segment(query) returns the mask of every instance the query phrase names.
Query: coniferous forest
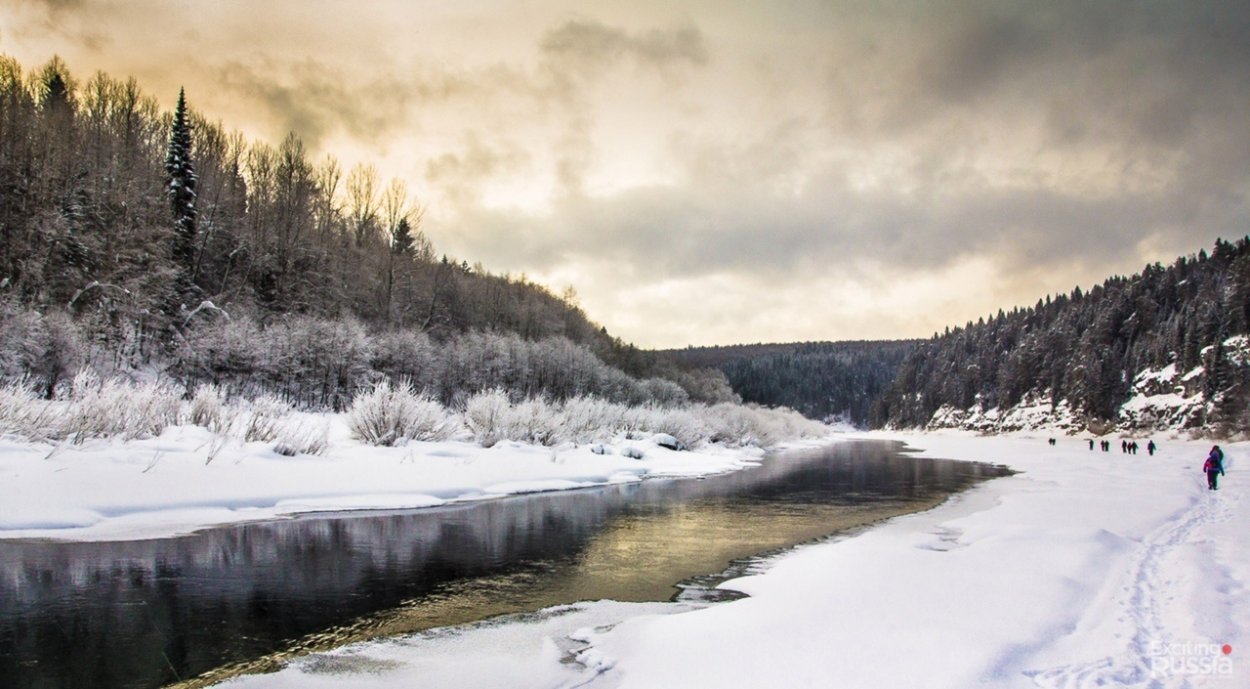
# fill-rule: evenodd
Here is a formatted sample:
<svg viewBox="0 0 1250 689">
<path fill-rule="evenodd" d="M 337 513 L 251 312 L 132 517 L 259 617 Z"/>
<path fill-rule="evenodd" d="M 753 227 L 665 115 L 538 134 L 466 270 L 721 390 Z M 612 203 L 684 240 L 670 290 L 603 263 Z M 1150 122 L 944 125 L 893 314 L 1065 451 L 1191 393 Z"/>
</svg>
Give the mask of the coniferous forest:
<svg viewBox="0 0 1250 689">
<path fill-rule="evenodd" d="M 914 349 L 916 341 L 819 342 L 786 344 L 764 344 L 693 348 L 666 351 L 662 353 L 688 366 L 718 369 L 724 373 L 733 389 L 745 401 L 771 406 L 785 406 L 796 410 L 811 418 L 844 420 L 858 426 L 867 426 L 872 406 L 894 379 L 900 363 Z"/>
<path fill-rule="evenodd" d="M 1085 292 L 1080 289 L 1038 301 L 1033 308 L 1016 309 L 940 334 L 919 345 L 901 365 L 896 378 L 874 406 L 872 423 L 908 427 L 925 426 L 941 408 L 1007 410 L 1030 398 L 1056 410 L 1064 406 L 1082 426 L 1097 430 L 1133 424 L 1121 407 L 1136 395 L 1168 396 L 1170 404 L 1196 403 L 1192 413 L 1166 424 L 1233 436 L 1250 430 L 1250 360 L 1244 336 L 1250 331 L 1250 237 L 1231 242 L 1219 240 L 1211 251 L 1180 258 L 1167 267 L 1154 263 L 1132 277 L 1113 277 Z"/>
<path fill-rule="evenodd" d="M 683 369 L 615 338 L 589 320 L 575 303 L 525 279 L 491 274 L 483 267 L 438 254 L 421 229 L 421 204 L 401 180 L 384 181 L 370 164 L 344 170 L 331 155 L 315 161 L 293 133 L 276 145 L 250 140 L 195 112 L 192 94 L 181 94 L 174 113 L 163 112 L 133 79 L 122 81 L 100 72 L 80 81 L 58 58 L 28 73 L 12 58 L 0 56 L 0 371 L 0 377 L 24 380 L 48 396 L 81 366 L 124 377 L 156 370 L 192 387 L 206 381 L 236 393 L 274 392 L 299 405 L 340 408 L 362 384 L 382 377 L 407 378 L 449 402 L 467 392 L 501 386 L 519 396 L 593 394 L 626 402 L 734 399 L 720 373 Z"/>
</svg>

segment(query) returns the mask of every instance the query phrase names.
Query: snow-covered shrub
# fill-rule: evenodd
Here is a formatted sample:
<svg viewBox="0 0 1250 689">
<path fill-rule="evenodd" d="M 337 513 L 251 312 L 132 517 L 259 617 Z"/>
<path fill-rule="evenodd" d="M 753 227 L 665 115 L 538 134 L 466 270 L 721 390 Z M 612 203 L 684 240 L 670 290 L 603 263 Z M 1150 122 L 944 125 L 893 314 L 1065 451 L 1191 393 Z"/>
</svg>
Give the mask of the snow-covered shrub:
<svg viewBox="0 0 1250 689">
<path fill-rule="evenodd" d="M 181 391 L 171 384 L 163 382 L 149 382 L 135 385 L 116 379 L 102 381 L 92 372 L 85 370 L 76 375 L 70 387 L 68 400 L 62 412 L 56 433 L 61 438 L 72 438 L 76 443 L 88 438 L 121 436 L 126 439 L 160 434 L 167 427 L 177 423 L 181 409 Z"/>
<path fill-rule="evenodd" d="M 791 415 L 798 416 L 795 412 L 762 408 L 757 406 L 748 406 L 722 403 L 703 408 L 703 414 L 711 430 L 710 441 L 726 445 L 767 447 L 784 440 L 795 439 L 801 434 L 798 427 L 791 419 Z"/>
<path fill-rule="evenodd" d="M 723 402 L 736 403 L 741 403 L 741 397 L 734 392 L 724 372 L 715 368 L 701 368 L 695 369 L 674 371 L 669 374 L 688 394 L 691 400 L 711 404 Z"/>
<path fill-rule="evenodd" d="M 364 326 L 355 319 L 330 320 L 300 316 L 287 319 L 268 327 L 264 332 L 267 362 L 265 367 L 269 374 L 271 387 L 280 391 L 285 398 L 302 407 L 344 409 L 349 405 L 356 391 L 371 381 L 376 375 L 369 366 L 373 353 L 373 343 Z"/>
<path fill-rule="evenodd" d="M 549 446 L 557 444 L 561 439 L 562 423 L 563 419 L 558 406 L 551 404 L 540 398 L 530 398 L 513 406 L 505 413 L 504 437 L 511 440 Z"/>
<path fill-rule="evenodd" d="M 627 414 L 627 429 L 647 433 L 665 433 L 673 436 L 687 448 L 697 448 L 710 438 L 710 430 L 707 424 L 695 410 L 702 408 L 702 405 L 666 408 L 653 405 L 631 408 Z"/>
<path fill-rule="evenodd" d="M 674 406 L 689 403 L 689 395 L 680 385 L 673 381 L 661 378 L 649 378 L 640 382 L 649 399 L 654 403 L 661 406 Z"/>
<path fill-rule="evenodd" d="M 205 382 L 214 385 L 230 396 L 253 397 L 264 393 L 266 382 L 273 377 L 270 369 L 275 363 L 275 357 L 259 326 L 245 315 L 231 320 L 221 319 L 201 324 L 187 332 L 179 350 L 179 362 L 175 371 L 186 387 L 197 387 Z"/>
<path fill-rule="evenodd" d="M 560 421 L 562 441 L 583 443 L 609 439 L 625 427 L 625 418 L 628 410 L 625 406 L 595 397 L 585 397 L 579 396 L 564 401 L 560 408 L 561 417 Z"/>
<path fill-rule="evenodd" d="M 122 436 L 127 438 L 159 435 L 165 428 L 179 423 L 182 406 L 183 391 L 174 384 L 166 382 L 142 383 L 128 390 L 129 386 L 124 382 L 119 381 L 115 383 L 119 392 L 124 395 L 129 394 L 130 412 L 128 427 Z"/>
<path fill-rule="evenodd" d="M 245 442 L 270 442 L 277 438 L 283 427 L 283 422 L 293 413 L 290 405 L 278 398 L 266 395 L 253 400 L 248 404 L 245 412 L 246 420 L 243 431 L 243 438 Z"/>
<path fill-rule="evenodd" d="M 417 391 L 436 392 L 440 367 L 439 352 L 424 332 L 405 330 L 385 333 L 374 337 L 374 344 L 371 365 L 373 369 L 395 383 L 408 383 Z"/>
<path fill-rule="evenodd" d="M 21 382 L 11 382 L 0 385 L 0 435 L 11 435 L 30 440 L 41 440 L 49 436 L 52 429 L 51 424 L 53 416 L 49 403 L 38 397 L 30 386 Z"/>
<path fill-rule="evenodd" d="M 646 390 L 638 380 L 616 368 L 605 365 L 596 372 L 592 392 L 594 396 L 627 406 L 634 406 L 645 404 L 650 399 Z"/>
<path fill-rule="evenodd" d="M 37 312 L 26 310 L 15 302 L 8 299 L 0 299 L 0 379 L 11 381 L 23 379 L 29 367 L 29 362 L 38 355 L 38 343 L 41 318 Z"/>
<path fill-rule="evenodd" d="M 301 419 L 293 419 L 281 423 L 273 450 L 278 454 L 291 457 L 301 454 L 314 455 L 320 455 L 325 451 L 328 445 L 328 424 L 323 421 L 308 421 Z"/>
<path fill-rule="evenodd" d="M 38 394 L 50 395 L 62 380 L 82 365 L 86 347 L 77 327 L 66 313 L 57 311 L 45 315 L 22 307 L 8 300 L 0 300 L 0 381 L 19 381 L 35 389 Z"/>
<path fill-rule="evenodd" d="M 216 433 L 228 431 L 237 413 L 235 409 L 227 405 L 219 388 L 211 384 L 199 386 L 189 405 L 189 414 L 191 423 L 208 429 Z"/>
<path fill-rule="evenodd" d="M 636 447 L 632 446 L 627 446 L 621 450 L 621 454 L 626 457 L 633 459 L 640 460 L 644 458 L 644 454 L 643 451 Z"/>
<path fill-rule="evenodd" d="M 478 332 L 474 331 L 449 341 L 443 347 L 437 385 L 441 399 L 451 401 L 460 393 L 474 394 L 493 389 L 505 390 L 514 399 L 542 398 L 556 402 L 581 396 L 591 396 L 622 404 L 636 405 L 654 402 L 663 405 L 683 404 L 689 397 L 680 385 L 664 379 L 638 380 L 606 363 L 587 347 L 563 337 L 551 337 L 536 341 L 527 340 L 513 333 Z"/>
<path fill-rule="evenodd" d="M 449 439 L 458 429 L 458 422 L 441 404 L 425 395 L 416 393 L 410 384 L 405 383 L 394 387 L 389 381 L 382 381 L 367 392 L 357 395 L 347 414 L 348 425 L 354 437 L 374 445 L 390 446 L 401 440 L 431 441 Z"/>
<path fill-rule="evenodd" d="M 491 447 L 501 440 L 505 438 L 505 426 L 511 406 L 507 394 L 501 389 L 497 388 L 475 394 L 466 400 L 463 415 L 465 424 L 476 442 L 483 447 Z"/>
<path fill-rule="evenodd" d="M 746 445 L 750 444 L 765 445 L 771 442 L 772 438 L 760 438 L 758 416 L 744 407 L 737 405 L 722 405 L 718 404 L 704 408 L 704 414 L 710 431 L 709 442 L 725 445 Z"/>
</svg>

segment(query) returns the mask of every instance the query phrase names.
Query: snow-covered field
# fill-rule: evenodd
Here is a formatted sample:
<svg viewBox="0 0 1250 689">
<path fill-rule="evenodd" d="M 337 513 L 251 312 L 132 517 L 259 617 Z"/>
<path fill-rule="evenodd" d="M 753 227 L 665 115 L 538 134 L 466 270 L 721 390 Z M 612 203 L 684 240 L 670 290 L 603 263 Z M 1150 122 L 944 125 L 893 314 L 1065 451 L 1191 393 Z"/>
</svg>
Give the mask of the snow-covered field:
<svg viewBox="0 0 1250 689">
<path fill-rule="evenodd" d="M 1210 443 L 1164 440 L 1157 455 L 1090 452 L 1085 440 L 1063 438 L 1053 448 L 1040 438 L 930 434 L 898 437 L 931 456 L 1006 463 L 1022 473 L 976 487 L 929 512 L 901 517 L 863 533 L 799 549 L 779 558 L 766 572 L 724 584 L 751 597 L 694 610 L 690 604 L 578 603 L 535 615 L 357 645 L 297 660 L 281 673 L 232 679 L 223 686 L 273 689 L 287 687 L 590 687 L 716 689 L 735 687 L 1250 687 L 1250 538 L 1250 502 L 1246 501 L 1250 444 L 1227 445 L 1228 473 L 1220 492 L 1208 492 L 1199 469 Z"/>
<path fill-rule="evenodd" d="M 327 448 L 321 455 L 280 456 L 273 443 L 231 441 L 223 446 L 221 437 L 200 426 L 169 426 L 157 437 L 139 440 L 90 440 L 81 445 L 36 443 L 0 438 L 0 538 L 41 538 L 103 540 L 162 537 L 216 524 L 264 519 L 316 511 L 412 508 L 519 493 L 640 480 L 648 476 L 699 475 L 729 471 L 757 462 L 764 452 L 755 448 L 728 448 L 709 444 L 695 451 L 675 451 L 659 446 L 651 433 L 636 441 L 618 437 L 615 442 L 545 447 L 503 441 L 488 449 L 467 441 L 415 442 L 399 447 L 376 447 L 352 440 L 343 415 L 329 415 L 317 421 L 329 424 Z M 627 449 L 642 459 L 626 456 Z"/>
</svg>

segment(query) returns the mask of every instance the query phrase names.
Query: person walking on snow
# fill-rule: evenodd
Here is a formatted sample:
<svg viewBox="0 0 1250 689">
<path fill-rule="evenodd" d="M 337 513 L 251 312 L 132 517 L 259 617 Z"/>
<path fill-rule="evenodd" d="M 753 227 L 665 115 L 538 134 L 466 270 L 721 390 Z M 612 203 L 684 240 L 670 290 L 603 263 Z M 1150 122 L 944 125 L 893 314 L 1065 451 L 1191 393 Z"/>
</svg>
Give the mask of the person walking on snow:
<svg viewBox="0 0 1250 689">
<path fill-rule="evenodd" d="M 1157 448 L 1157 447 L 1153 440 L 1150 440 L 1147 446 L 1148 454 L 1152 456 Z"/>
<path fill-rule="evenodd" d="M 1224 456 L 1222 451 L 1217 444 L 1211 450 L 1203 466 L 1203 470 L 1206 472 L 1209 490 L 1218 490 L 1218 477 L 1225 474 L 1223 463 Z"/>
</svg>

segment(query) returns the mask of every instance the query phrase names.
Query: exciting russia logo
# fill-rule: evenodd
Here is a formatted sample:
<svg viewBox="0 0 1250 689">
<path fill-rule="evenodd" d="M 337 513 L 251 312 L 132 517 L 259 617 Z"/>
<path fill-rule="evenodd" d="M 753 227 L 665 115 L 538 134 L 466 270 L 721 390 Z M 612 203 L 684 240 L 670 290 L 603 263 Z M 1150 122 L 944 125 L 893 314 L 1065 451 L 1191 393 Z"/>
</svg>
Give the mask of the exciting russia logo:
<svg viewBox="0 0 1250 689">
<path fill-rule="evenodd" d="M 1149 657 L 1150 676 L 1154 679 L 1179 676 L 1231 677 L 1234 673 L 1233 650 L 1229 644 L 1199 643 L 1168 643 L 1155 641 L 1151 643 Z"/>
</svg>

